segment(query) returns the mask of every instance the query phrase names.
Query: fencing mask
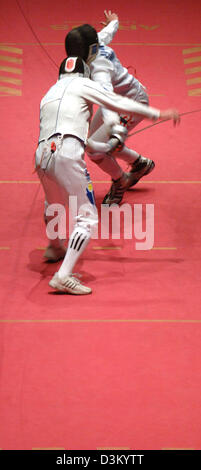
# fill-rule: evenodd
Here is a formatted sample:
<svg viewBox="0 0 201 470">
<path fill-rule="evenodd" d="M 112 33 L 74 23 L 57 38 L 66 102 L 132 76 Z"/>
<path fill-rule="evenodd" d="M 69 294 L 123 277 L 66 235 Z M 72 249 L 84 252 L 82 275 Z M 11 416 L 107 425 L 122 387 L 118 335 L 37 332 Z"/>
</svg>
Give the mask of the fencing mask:
<svg viewBox="0 0 201 470">
<path fill-rule="evenodd" d="M 92 26 L 88 24 L 83 25 L 78 27 L 71 30 L 67 35 L 65 39 L 65 46 L 66 52 L 68 56 L 79 56 L 89 65 L 95 58 L 98 52 L 98 46 L 99 48 L 97 32 Z"/>
</svg>

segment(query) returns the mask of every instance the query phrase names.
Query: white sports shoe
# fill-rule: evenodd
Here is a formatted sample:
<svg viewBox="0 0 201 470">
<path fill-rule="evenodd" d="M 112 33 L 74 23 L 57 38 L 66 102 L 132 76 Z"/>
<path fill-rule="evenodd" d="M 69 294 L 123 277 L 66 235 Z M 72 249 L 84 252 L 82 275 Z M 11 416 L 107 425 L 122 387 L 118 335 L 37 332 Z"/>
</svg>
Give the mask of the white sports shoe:
<svg viewBox="0 0 201 470">
<path fill-rule="evenodd" d="M 61 292 L 65 292 L 70 294 L 79 295 L 84 295 L 92 293 L 92 289 L 80 283 L 80 281 L 71 274 L 66 276 L 61 279 L 58 275 L 57 271 L 49 283 L 50 286 L 55 289 Z"/>
<path fill-rule="evenodd" d="M 66 253 L 66 248 L 63 246 L 58 247 L 58 248 L 51 245 L 49 245 L 46 249 L 44 254 L 44 258 L 46 258 L 46 260 L 52 262 L 56 262 L 64 258 Z"/>
</svg>

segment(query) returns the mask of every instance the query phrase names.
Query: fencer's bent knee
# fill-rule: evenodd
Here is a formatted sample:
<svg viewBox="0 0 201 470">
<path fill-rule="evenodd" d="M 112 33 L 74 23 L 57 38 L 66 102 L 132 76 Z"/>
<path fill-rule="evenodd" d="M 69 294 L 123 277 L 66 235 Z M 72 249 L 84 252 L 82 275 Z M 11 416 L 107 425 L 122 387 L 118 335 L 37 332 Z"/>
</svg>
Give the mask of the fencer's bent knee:
<svg viewBox="0 0 201 470">
<path fill-rule="evenodd" d="M 88 138 L 86 150 L 87 154 L 92 161 L 96 161 L 100 159 L 100 153 L 102 156 L 101 158 L 103 158 L 103 154 L 106 154 L 110 149 L 110 145 L 109 147 L 108 143 L 96 141 L 90 138 L 89 140 Z"/>
</svg>

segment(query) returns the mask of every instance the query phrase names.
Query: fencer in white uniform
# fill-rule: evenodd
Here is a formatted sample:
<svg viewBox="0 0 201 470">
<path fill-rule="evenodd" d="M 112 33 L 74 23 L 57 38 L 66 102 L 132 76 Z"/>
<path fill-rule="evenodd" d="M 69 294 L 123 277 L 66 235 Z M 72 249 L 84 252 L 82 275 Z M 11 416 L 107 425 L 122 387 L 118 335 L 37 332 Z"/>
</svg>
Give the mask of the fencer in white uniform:
<svg viewBox="0 0 201 470">
<path fill-rule="evenodd" d="M 164 113 L 168 119 L 177 119 L 176 112 L 162 112 L 157 109 L 145 106 L 134 101 L 111 92 L 107 92 L 98 84 L 85 77 L 89 74 L 89 69 L 81 58 L 67 58 L 61 65 L 61 72 L 60 79 L 51 87 L 43 98 L 40 105 L 40 128 L 39 143 L 36 152 L 36 169 L 45 193 L 46 206 L 49 208 L 51 204 L 57 204 L 68 205 L 69 195 L 77 196 L 78 215 L 76 218 L 73 230 L 70 236 L 66 253 L 59 239 L 54 240 L 50 239 L 50 244 L 47 250 L 46 257 L 55 261 L 64 258 L 60 268 L 55 274 L 49 284 L 52 288 L 65 292 L 75 294 L 87 294 L 91 292 L 90 288 L 85 286 L 72 275 L 75 264 L 90 240 L 93 229 L 98 223 L 97 211 L 91 183 L 84 159 L 84 153 L 87 140 L 90 119 L 92 114 L 92 104 L 106 107 L 119 113 L 121 112 L 138 113 L 155 120 L 164 118 Z M 45 221 L 48 223 L 53 216 L 48 216 Z M 47 251 L 52 252 L 49 257 Z"/>
<path fill-rule="evenodd" d="M 99 83 L 108 91 L 113 91 L 123 96 L 126 96 L 138 102 L 148 105 L 149 103 L 149 99 L 144 86 L 132 75 L 128 72 L 127 68 L 123 67 L 112 48 L 107 45 L 112 41 L 118 29 L 119 25 L 118 19 L 110 20 L 106 27 L 97 33 L 99 42 L 99 50 L 95 60 L 90 64 L 91 74 L 91 79 Z M 90 126 L 90 135 L 92 136 L 98 128 L 97 136 L 99 135 L 103 136 L 99 141 L 106 141 L 108 138 L 108 134 L 114 133 L 113 126 L 120 124 L 130 130 L 138 124 L 145 116 L 133 115 L 124 115 L 123 119 L 115 113 L 105 108 L 101 108 L 97 112 Z M 105 124 L 104 129 L 100 129 L 100 124 Z M 111 17 L 118 15 L 113 14 Z"/>
<path fill-rule="evenodd" d="M 135 151 L 127 147 L 124 143 L 128 132 L 136 126 L 145 117 L 138 114 L 134 115 L 124 114 L 120 116 L 116 113 L 102 107 L 97 112 L 91 123 L 87 149 L 88 156 L 104 171 L 110 175 L 113 181 L 110 191 L 104 198 L 103 203 L 108 204 L 117 203 L 121 202 L 125 190 L 137 183 L 140 178 L 152 171 L 155 165 L 153 161 L 140 155 Z M 138 102 L 148 105 L 149 101 L 145 88 L 133 75 L 129 74 L 127 69 L 122 66 L 113 49 L 108 46 L 119 28 L 118 15 L 105 12 L 106 20 L 108 24 L 98 33 L 99 47 L 98 53 L 94 61 L 90 63 L 91 75 L 91 79 L 101 84 L 106 91 L 114 91 L 122 96 L 126 96 Z M 72 53 L 72 31 L 65 37 L 65 45 L 67 54 Z M 129 173 L 124 173 L 121 167 L 117 162 L 117 158 L 124 160 L 130 165 L 130 169 Z M 75 43 L 73 49 L 77 51 Z M 103 144 L 107 142 L 107 146 Z"/>
</svg>

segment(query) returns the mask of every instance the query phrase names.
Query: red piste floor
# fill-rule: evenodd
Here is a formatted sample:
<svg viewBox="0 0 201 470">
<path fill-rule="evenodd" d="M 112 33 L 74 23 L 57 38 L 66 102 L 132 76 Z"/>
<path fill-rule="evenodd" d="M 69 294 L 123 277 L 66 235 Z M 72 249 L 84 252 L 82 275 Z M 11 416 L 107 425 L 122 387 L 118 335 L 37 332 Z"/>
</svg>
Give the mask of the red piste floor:
<svg viewBox="0 0 201 470">
<path fill-rule="evenodd" d="M 43 194 L 33 170 L 33 156 L 37 143 L 39 124 L 39 102 L 44 93 L 57 78 L 57 68 L 64 56 L 64 36 L 71 27 L 88 21 L 99 30 L 104 8 L 111 9 L 119 14 L 120 28 L 113 42 L 114 49 L 125 66 L 132 66 L 137 69 L 137 77 L 147 86 L 151 105 L 164 109 L 175 106 L 182 113 L 201 109 L 201 78 L 200 1 L 182 2 L 182 6 L 172 1 L 150 3 L 146 0 L 131 2 L 124 8 L 119 0 L 102 5 L 88 0 L 84 3 L 78 0 L 39 1 L 17 0 L 3 3 L 0 21 L 0 95 L 2 120 L 1 125 L 1 227 L 0 250 L 1 268 L 0 369 L 1 373 L 0 406 L 0 449 L 60 449 L 201 449 L 201 378 L 200 357 L 201 353 L 200 262 L 200 191 L 201 185 L 200 152 L 200 112 L 183 116 L 180 127 L 174 128 L 170 121 L 134 135 L 128 145 L 156 161 L 155 171 L 125 195 L 124 202 L 131 204 L 155 204 L 155 238 L 153 250 L 136 251 L 135 240 L 124 240 L 122 231 L 120 240 L 92 240 L 76 268 L 93 290 L 92 296 L 80 297 L 54 294 L 47 285 L 58 266 L 46 264 L 43 260 L 43 251 L 46 241 L 43 219 Z M 93 181 L 98 208 L 110 184 L 108 177 L 86 159 Z M 136 130 L 149 125 L 150 121 L 144 121 Z"/>
</svg>

